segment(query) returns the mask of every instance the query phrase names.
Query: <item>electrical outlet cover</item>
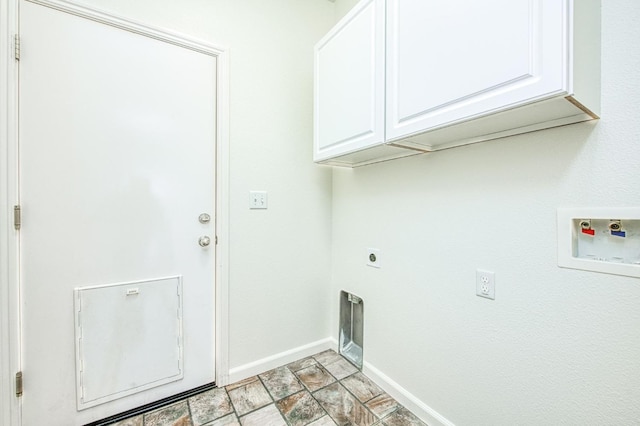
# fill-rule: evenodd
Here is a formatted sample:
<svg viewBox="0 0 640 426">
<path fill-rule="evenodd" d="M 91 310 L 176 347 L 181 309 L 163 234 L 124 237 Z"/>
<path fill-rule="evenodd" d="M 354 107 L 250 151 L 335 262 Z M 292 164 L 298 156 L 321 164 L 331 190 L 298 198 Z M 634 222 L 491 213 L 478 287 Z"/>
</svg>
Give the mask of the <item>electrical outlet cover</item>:
<svg viewBox="0 0 640 426">
<path fill-rule="evenodd" d="M 482 297 L 490 299 L 495 300 L 495 273 L 490 271 L 482 270 L 476 270 L 476 295 Z"/>
</svg>

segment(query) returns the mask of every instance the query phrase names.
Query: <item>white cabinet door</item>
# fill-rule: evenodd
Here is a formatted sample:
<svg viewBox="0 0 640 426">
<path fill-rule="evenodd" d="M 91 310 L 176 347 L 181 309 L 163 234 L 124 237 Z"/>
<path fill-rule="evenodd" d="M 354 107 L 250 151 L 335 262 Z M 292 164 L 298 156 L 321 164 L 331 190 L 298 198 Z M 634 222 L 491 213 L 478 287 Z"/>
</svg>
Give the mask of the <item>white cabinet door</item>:
<svg viewBox="0 0 640 426">
<path fill-rule="evenodd" d="M 448 0 L 362 0 L 316 47 L 314 161 L 333 165 L 356 166 L 564 125 L 598 118 L 600 101 L 600 0 Z"/>
<path fill-rule="evenodd" d="M 384 143 L 384 0 L 369 0 L 361 2 L 315 46 L 314 144 L 314 161 L 321 161 Z"/>
<path fill-rule="evenodd" d="M 556 0 L 450 0 L 446 1 L 426 0 L 387 0 L 387 66 L 386 133 L 387 141 L 392 141 L 414 134 L 450 125 L 547 98 L 569 93 L 569 63 L 568 52 L 569 2 Z"/>
</svg>

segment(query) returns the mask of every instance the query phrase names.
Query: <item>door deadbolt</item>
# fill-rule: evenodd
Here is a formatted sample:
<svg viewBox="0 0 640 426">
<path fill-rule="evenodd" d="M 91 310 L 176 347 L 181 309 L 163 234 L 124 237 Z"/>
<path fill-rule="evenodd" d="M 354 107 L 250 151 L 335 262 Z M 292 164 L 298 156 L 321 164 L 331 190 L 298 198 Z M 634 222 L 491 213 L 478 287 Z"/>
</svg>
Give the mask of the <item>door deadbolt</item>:
<svg viewBox="0 0 640 426">
<path fill-rule="evenodd" d="M 211 219 L 210 215 L 206 213 L 201 213 L 203 214 L 200 214 L 198 219 L 200 223 L 205 224 L 209 223 Z"/>
</svg>

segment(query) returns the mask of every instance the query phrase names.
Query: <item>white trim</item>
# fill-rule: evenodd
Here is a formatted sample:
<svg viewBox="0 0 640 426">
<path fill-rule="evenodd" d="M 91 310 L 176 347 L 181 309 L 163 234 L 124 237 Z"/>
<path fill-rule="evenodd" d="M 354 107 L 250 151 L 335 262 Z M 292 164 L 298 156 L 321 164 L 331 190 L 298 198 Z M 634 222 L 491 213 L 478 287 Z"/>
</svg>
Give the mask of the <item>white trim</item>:
<svg viewBox="0 0 640 426">
<path fill-rule="evenodd" d="M 217 58 L 217 75 L 218 79 L 217 94 L 218 103 L 217 114 L 217 148 L 216 159 L 217 163 L 216 192 L 216 235 L 217 239 L 216 266 L 216 311 L 215 315 L 216 373 L 216 384 L 221 387 L 229 383 L 229 268 L 230 262 L 229 255 L 230 191 L 230 137 L 229 128 L 230 96 L 229 49 L 219 51 Z"/>
<path fill-rule="evenodd" d="M 421 401 L 415 396 L 401 386 L 372 365 L 368 362 L 364 362 L 363 369 L 363 373 L 397 401 L 430 426 L 455 426 L 452 422 Z"/>
<path fill-rule="evenodd" d="M 330 338 L 327 338 L 314 342 L 276 354 L 270 356 L 238 367 L 230 368 L 229 373 L 230 383 L 234 383 L 247 378 L 301 359 L 318 353 L 328 349 L 335 349 L 335 339 Z"/>
<path fill-rule="evenodd" d="M 329 349 L 337 351 L 338 341 L 332 337 L 321 340 L 286 351 L 237 367 L 231 368 L 229 372 L 230 383 L 234 383 L 247 378 Z M 368 362 L 364 362 L 363 373 L 398 402 L 409 410 L 430 426 L 455 426 L 453 423 L 420 400 Z"/>
<path fill-rule="evenodd" d="M 21 425 L 20 399 L 16 398 L 13 378 L 20 369 L 20 328 L 18 272 L 18 233 L 13 229 L 12 216 L 13 205 L 19 204 L 18 192 L 17 123 L 18 66 L 12 51 L 14 44 L 12 39 L 18 31 L 18 0 L 0 0 L 0 111 L 4 111 L 0 115 L 0 168 L 2 172 L 0 190 L 0 377 L 0 423 L 4 425 Z"/>
<path fill-rule="evenodd" d="M 370 379 L 397 401 L 430 426 L 455 426 L 453 423 L 427 405 L 371 364 L 365 361 L 363 364 L 362 372 Z M 334 338 L 330 338 L 331 348 L 338 352 L 338 341 Z"/>
<path fill-rule="evenodd" d="M 120 16 L 111 13 L 97 8 L 83 6 L 75 2 L 63 0 L 26 0 L 32 3 L 40 5 L 101 23 L 127 31 L 135 33 L 202 53 L 216 56 L 224 52 L 225 50 L 210 44 L 205 41 L 200 40 L 175 32 L 150 26 L 143 23 Z"/>
</svg>

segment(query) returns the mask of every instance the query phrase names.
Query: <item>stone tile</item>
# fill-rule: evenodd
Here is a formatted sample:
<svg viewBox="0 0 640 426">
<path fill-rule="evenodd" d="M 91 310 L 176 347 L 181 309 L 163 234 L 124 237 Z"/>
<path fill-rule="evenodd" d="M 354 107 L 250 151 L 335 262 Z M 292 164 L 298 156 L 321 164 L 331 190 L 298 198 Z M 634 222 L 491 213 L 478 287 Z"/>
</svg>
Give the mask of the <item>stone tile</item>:
<svg viewBox="0 0 640 426">
<path fill-rule="evenodd" d="M 361 373 L 357 373 L 341 381 L 342 384 L 359 400 L 364 403 L 381 394 L 384 392 L 380 388 L 363 374 Z"/>
<path fill-rule="evenodd" d="M 307 425 L 308 426 L 336 426 L 336 423 L 332 420 L 330 416 L 327 415 Z"/>
<path fill-rule="evenodd" d="M 204 426 L 240 426 L 240 422 L 239 422 L 237 417 L 235 414 L 231 414 L 221 418 L 205 424 Z"/>
<path fill-rule="evenodd" d="M 293 372 L 297 371 L 311 366 L 317 364 L 317 361 L 312 357 L 308 357 L 291 363 L 286 366 Z"/>
<path fill-rule="evenodd" d="M 246 379 L 223 388 L 212 389 L 179 402 L 146 414 L 121 421 L 113 426 L 320 426 L 427 426 L 422 421 L 379 388 L 347 360 L 333 351 L 329 350 L 321 353 Z"/>
<path fill-rule="evenodd" d="M 250 377 L 240 381 L 226 386 L 226 390 L 229 391 L 246 385 L 250 383 L 258 380 L 258 376 L 254 376 Z"/>
<path fill-rule="evenodd" d="M 188 402 L 193 422 L 195 426 L 201 425 L 229 414 L 233 412 L 233 407 L 232 407 L 227 393 L 224 388 L 216 388 L 196 395 L 188 399 Z"/>
<path fill-rule="evenodd" d="M 274 403 L 265 407 L 246 415 L 246 416 L 240 418 L 242 426 L 287 426 L 287 425 L 281 414 L 275 406 Z"/>
<path fill-rule="evenodd" d="M 372 425 L 377 419 L 373 414 L 352 395 L 339 383 L 335 383 L 314 393 L 315 397 L 322 406 L 337 424 L 341 426 L 347 425 L 368 426 Z"/>
<path fill-rule="evenodd" d="M 294 374 L 286 367 L 280 367 L 262 374 L 259 376 L 265 386 L 275 400 L 279 400 L 300 391 L 304 389 Z"/>
<path fill-rule="evenodd" d="M 328 364 L 332 363 L 344 358 L 332 350 L 327 350 L 313 356 L 314 359 L 324 366 Z"/>
<path fill-rule="evenodd" d="M 141 415 L 135 417 L 123 420 L 112 425 L 113 426 L 143 426 L 143 416 Z"/>
<path fill-rule="evenodd" d="M 385 417 L 400 407 L 400 404 L 388 394 L 384 393 L 380 395 L 369 401 L 365 405 L 379 418 L 383 418 Z"/>
<path fill-rule="evenodd" d="M 336 381 L 335 378 L 328 373 L 319 365 L 313 365 L 307 368 L 297 371 L 295 374 L 309 391 L 313 392 Z"/>
<path fill-rule="evenodd" d="M 267 391 L 259 380 L 255 380 L 243 386 L 227 391 L 235 409 L 237 415 L 241 416 L 249 412 L 273 402 Z"/>
<path fill-rule="evenodd" d="M 325 369 L 331 373 L 336 379 L 340 380 L 355 373 L 359 371 L 356 367 L 344 358 L 340 357 L 339 359 L 334 362 L 324 365 Z"/>
<path fill-rule="evenodd" d="M 402 407 L 397 410 L 385 418 L 383 420 L 382 424 L 386 426 L 428 426 L 419 419 L 412 413 L 407 409 Z"/>
<path fill-rule="evenodd" d="M 144 426 L 191 426 L 192 424 L 190 418 L 188 406 L 186 401 L 181 401 L 181 402 L 162 408 L 144 415 Z"/>
<path fill-rule="evenodd" d="M 302 426 L 306 425 L 310 422 L 325 416 L 325 412 L 316 400 L 311 395 L 308 391 L 305 390 L 290 396 L 277 402 L 276 405 L 291 426 Z"/>
</svg>

